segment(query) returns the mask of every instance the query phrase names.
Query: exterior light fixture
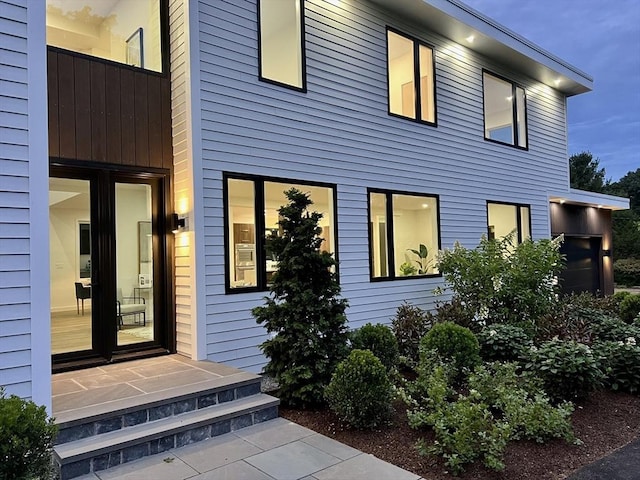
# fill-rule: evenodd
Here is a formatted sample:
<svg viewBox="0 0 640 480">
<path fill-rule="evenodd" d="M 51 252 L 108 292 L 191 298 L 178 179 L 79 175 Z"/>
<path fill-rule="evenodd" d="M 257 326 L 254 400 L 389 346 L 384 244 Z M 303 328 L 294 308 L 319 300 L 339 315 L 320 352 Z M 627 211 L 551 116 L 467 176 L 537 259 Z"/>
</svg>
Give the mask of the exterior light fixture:
<svg viewBox="0 0 640 480">
<path fill-rule="evenodd" d="M 468 43 L 473 43 L 475 39 L 475 36 L 473 35 L 469 35 L 466 39 Z"/>
<path fill-rule="evenodd" d="M 176 234 L 186 229 L 186 217 L 184 216 L 180 216 L 176 213 L 173 213 L 171 217 L 171 229 L 172 233 Z"/>
<path fill-rule="evenodd" d="M 603 257 L 611 257 L 611 249 L 604 249 L 602 252 Z"/>
</svg>

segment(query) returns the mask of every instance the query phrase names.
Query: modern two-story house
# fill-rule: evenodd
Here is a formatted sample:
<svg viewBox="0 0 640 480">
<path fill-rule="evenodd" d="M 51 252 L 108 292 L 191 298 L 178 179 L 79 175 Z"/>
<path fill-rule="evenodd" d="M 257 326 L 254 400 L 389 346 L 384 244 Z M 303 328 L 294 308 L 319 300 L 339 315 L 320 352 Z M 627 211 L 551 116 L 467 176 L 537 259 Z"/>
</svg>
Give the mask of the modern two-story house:
<svg viewBox="0 0 640 480">
<path fill-rule="evenodd" d="M 610 210 L 628 207 L 628 200 L 569 189 L 566 98 L 592 90 L 591 77 L 456 0 L 0 0 L 0 382 L 10 392 L 51 405 L 51 373 L 172 352 L 197 360 L 207 359 L 258 373 L 266 361 L 258 348 L 267 335 L 249 311 L 262 303 L 278 261 L 265 248 L 265 236 L 278 234 L 278 208 L 285 202 L 284 191 L 293 186 L 309 194 L 322 217 L 323 247 L 335 255 L 351 328 L 370 322 L 388 323 L 404 300 L 428 309 L 438 300 L 432 290 L 444 283 L 433 263 L 436 252 L 458 241 L 472 248 L 483 234 L 498 237 L 514 231 L 518 241 L 564 234 L 569 267 L 565 280 L 568 290 L 613 291 Z M 422 273 L 410 268 L 420 244 L 429 250 Z"/>
</svg>

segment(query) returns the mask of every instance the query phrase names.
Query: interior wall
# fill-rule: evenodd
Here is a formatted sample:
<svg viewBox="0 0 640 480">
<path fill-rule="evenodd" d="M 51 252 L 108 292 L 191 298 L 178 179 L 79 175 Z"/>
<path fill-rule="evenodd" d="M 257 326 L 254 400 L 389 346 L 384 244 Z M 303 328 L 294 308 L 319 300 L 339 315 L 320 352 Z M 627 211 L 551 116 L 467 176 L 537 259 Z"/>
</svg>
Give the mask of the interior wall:
<svg viewBox="0 0 640 480">
<path fill-rule="evenodd" d="M 403 210 L 400 215 L 394 214 L 394 256 L 396 275 L 399 275 L 399 268 L 402 263 L 409 261 L 412 265 L 417 267 L 415 261 L 419 258 L 415 255 L 408 249 L 418 250 L 420 244 L 424 244 L 427 248 L 429 253 L 428 260 L 431 260 L 431 266 L 433 267 L 435 256 L 438 250 L 437 221 L 433 212 L 435 207 L 424 210 Z"/>
<path fill-rule="evenodd" d="M 514 230 L 517 230 L 517 218 L 516 207 L 512 205 L 498 204 L 488 204 L 488 226 L 494 226 L 495 230 L 495 237 L 496 239 L 504 237 L 509 234 Z M 517 242 L 517 236 L 514 240 Z"/>
<path fill-rule="evenodd" d="M 300 18 L 299 7 L 292 8 L 292 3 L 299 3 L 295 1 L 275 2 L 262 0 L 262 15 L 261 19 L 262 25 L 261 49 L 262 61 L 261 67 L 263 77 L 291 85 L 302 86 L 301 69 L 302 63 Z"/>
</svg>

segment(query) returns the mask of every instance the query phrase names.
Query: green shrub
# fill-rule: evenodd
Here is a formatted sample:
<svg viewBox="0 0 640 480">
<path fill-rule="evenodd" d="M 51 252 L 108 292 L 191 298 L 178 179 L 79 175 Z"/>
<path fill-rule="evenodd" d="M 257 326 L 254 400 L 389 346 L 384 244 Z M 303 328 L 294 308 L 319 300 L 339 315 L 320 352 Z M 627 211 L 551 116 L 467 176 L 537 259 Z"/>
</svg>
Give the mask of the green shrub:
<svg viewBox="0 0 640 480">
<path fill-rule="evenodd" d="M 640 312 L 640 293 L 635 295 L 628 295 L 621 301 L 620 306 L 620 311 L 619 315 L 622 320 L 628 323 L 632 323 L 635 318 Z"/>
<path fill-rule="evenodd" d="M 636 341 L 640 342 L 640 328 L 634 325 L 630 325 L 619 319 L 610 317 L 602 317 L 591 325 L 594 341 L 623 341 L 630 337 L 636 338 Z"/>
<path fill-rule="evenodd" d="M 388 420 L 392 411 L 393 390 L 384 366 L 376 356 L 368 350 L 359 350 L 355 349 L 343 362 L 339 363 L 331 380 L 325 391 L 325 397 L 331 409 L 337 414 L 340 419 L 357 428 L 371 428 L 382 424 Z"/>
<path fill-rule="evenodd" d="M 489 361 L 513 361 L 522 360 L 527 355 L 532 344 L 531 338 L 520 327 L 504 324 L 494 324 L 483 329 L 477 336 L 480 346 L 480 353 L 483 359 Z"/>
<path fill-rule="evenodd" d="M 525 367 L 543 380 L 545 390 L 552 400 L 558 401 L 585 398 L 592 391 L 601 385 L 602 375 L 597 362 L 589 347 L 583 344 L 574 341 L 552 340 L 541 344 L 539 348 L 532 348 L 529 362 Z"/>
<path fill-rule="evenodd" d="M 536 340 L 549 340 L 556 337 L 565 340 L 572 340 L 582 343 L 590 344 L 592 335 L 591 325 L 608 316 L 617 315 L 618 309 L 615 301 L 606 299 L 612 297 L 598 297 L 590 293 L 581 293 L 562 296 L 553 306 L 550 312 L 537 319 Z"/>
<path fill-rule="evenodd" d="M 452 249 L 443 251 L 438 258 L 438 268 L 464 307 L 479 324 L 506 323 L 519 325 L 526 329 L 533 329 L 537 318 L 548 312 L 555 301 L 558 287 L 552 279 L 559 273 L 562 263 L 559 249 L 560 241 L 543 239 L 536 242 L 528 240 L 516 245 L 513 234 L 502 239 L 489 241 L 484 236 L 476 249 L 466 249 L 457 242 Z"/>
<path fill-rule="evenodd" d="M 465 369 L 469 369 L 478 364 L 480 360 L 479 353 L 479 344 L 477 338 L 469 329 L 451 322 L 437 323 L 423 338 L 420 345 L 421 351 L 421 364 L 426 359 L 427 352 L 433 351 L 437 353 L 440 358 L 451 363 L 451 366 L 458 375 L 463 374 Z"/>
<path fill-rule="evenodd" d="M 435 313 L 434 318 L 435 323 L 440 323 L 451 322 L 467 328 L 475 333 L 482 329 L 483 325 L 475 319 L 473 315 L 460 299 L 454 297 L 448 302 L 438 302 Z"/>
<path fill-rule="evenodd" d="M 510 425 L 511 439 L 528 439 L 541 443 L 554 438 L 561 438 L 569 442 L 575 441 L 571 423 L 571 415 L 573 411 L 573 405 L 569 402 L 563 402 L 555 407 L 551 405 L 549 398 L 543 390 L 541 381 L 527 372 L 517 374 L 517 363 L 500 363 L 496 362 L 477 367 L 469 379 L 469 388 L 472 393 L 478 392 L 481 398 L 495 411 L 501 412 L 504 420 Z"/>
<path fill-rule="evenodd" d="M 398 364 L 398 344 L 391 330 L 388 326 L 381 324 L 373 325 L 369 323 L 352 332 L 351 340 L 353 348 L 363 350 L 368 349 L 379 359 L 388 371 L 395 369 Z"/>
<path fill-rule="evenodd" d="M 293 188 L 284 192 L 289 202 L 278 210 L 281 235 L 270 235 L 266 242 L 268 248 L 278 259 L 278 269 L 272 279 L 269 296 L 264 298 L 265 304 L 251 310 L 258 324 L 263 324 L 270 337 L 259 346 L 269 361 L 263 370 L 279 383 L 279 397 L 284 403 L 294 406 L 312 405 L 322 401 L 324 391 L 338 362 L 345 358 L 348 353 L 348 335 L 345 312 L 348 302 L 340 297 L 341 288 L 335 271 L 336 260 L 328 252 L 319 250 L 323 239 L 319 236 L 322 230 L 318 225 L 322 214 L 308 210 L 313 203 L 307 194 Z"/>
<path fill-rule="evenodd" d="M 595 343 L 593 346 L 593 351 L 600 364 L 600 367 L 604 374 L 604 383 L 606 387 L 616 391 L 626 391 L 632 393 L 636 393 L 640 391 L 640 345 L 633 336 L 623 341 L 608 341 Z"/>
<path fill-rule="evenodd" d="M 400 356 L 404 358 L 404 363 L 411 367 L 417 366 L 420 340 L 432 326 L 431 315 L 420 308 L 405 302 L 397 309 L 396 315 L 392 320 L 391 328 L 396 339 Z"/>
<path fill-rule="evenodd" d="M 619 285 L 632 286 L 636 286 L 640 285 L 640 259 L 629 258 L 627 259 L 620 259 L 615 261 L 613 265 L 615 282 Z"/>
<path fill-rule="evenodd" d="M 52 418 L 48 418 L 45 407 L 36 405 L 33 401 L 24 400 L 14 395 L 6 397 L 4 389 L 0 388 L 0 478 L 7 480 L 17 480 L 46 479 L 50 477 L 52 467 L 51 454 L 57 429 Z"/>
</svg>

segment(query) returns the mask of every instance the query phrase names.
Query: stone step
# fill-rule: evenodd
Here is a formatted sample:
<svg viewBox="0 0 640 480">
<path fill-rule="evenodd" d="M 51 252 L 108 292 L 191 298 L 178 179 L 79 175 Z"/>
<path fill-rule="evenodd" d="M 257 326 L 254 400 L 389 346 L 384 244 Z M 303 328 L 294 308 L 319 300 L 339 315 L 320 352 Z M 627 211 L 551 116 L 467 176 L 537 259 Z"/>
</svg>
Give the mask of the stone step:
<svg viewBox="0 0 640 480">
<path fill-rule="evenodd" d="M 60 429 L 55 443 L 59 445 L 127 428 L 146 423 L 229 402 L 260 393 L 260 377 L 251 373 L 238 371 L 239 373 L 179 387 L 169 388 L 140 396 L 126 398 L 63 412 L 56 415 L 56 423 Z"/>
<path fill-rule="evenodd" d="M 68 480 L 88 473 L 102 470 L 147 456 L 223 434 L 278 417 L 279 399 L 259 393 L 231 401 L 218 403 L 211 406 L 131 426 L 57 445 L 54 449 L 54 459 L 59 469 L 61 480 Z"/>
</svg>

